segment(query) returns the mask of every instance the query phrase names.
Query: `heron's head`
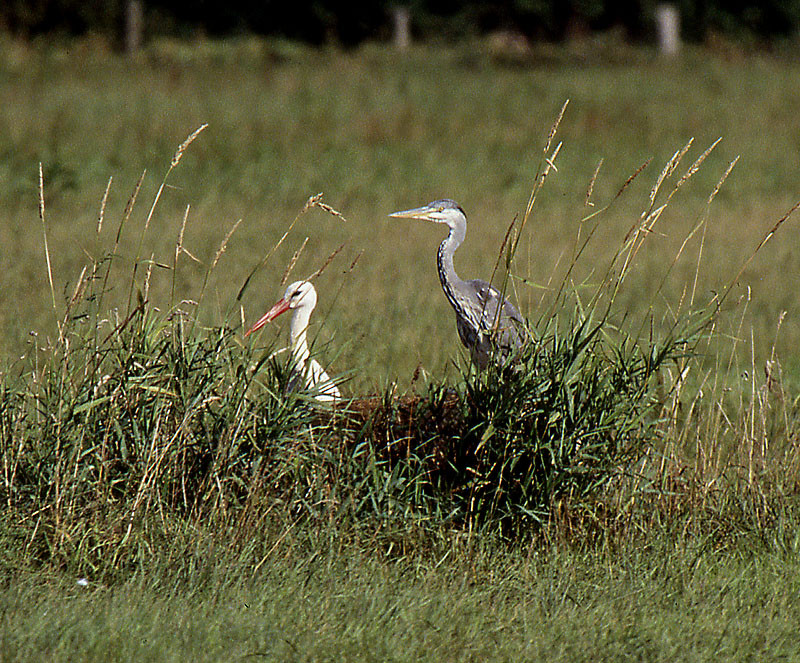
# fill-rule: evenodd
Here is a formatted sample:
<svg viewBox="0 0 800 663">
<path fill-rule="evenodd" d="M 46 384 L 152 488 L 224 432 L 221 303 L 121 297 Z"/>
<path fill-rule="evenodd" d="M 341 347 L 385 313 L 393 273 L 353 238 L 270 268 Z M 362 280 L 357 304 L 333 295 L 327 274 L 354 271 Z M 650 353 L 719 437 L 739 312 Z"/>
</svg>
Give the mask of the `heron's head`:
<svg viewBox="0 0 800 663">
<path fill-rule="evenodd" d="M 286 311 L 292 309 L 305 308 L 310 313 L 316 305 L 317 301 L 317 297 L 316 290 L 310 282 L 306 281 L 297 281 L 288 286 L 282 299 L 275 303 L 266 314 L 259 319 L 245 334 L 245 338 Z"/>
<path fill-rule="evenodd" d="M 459 223 L 464 223 L 466 220 L 466 216 L 463 210 L 455 201 L 448 199 L 440 199 L 432 202 L 424 206 L 412 209 L 396 212 L 389 215 L 390 217 L 401 218 L 410 218 L 430 221 L 438 223 L 443 223 L 453 228 Z"/>
</svg>

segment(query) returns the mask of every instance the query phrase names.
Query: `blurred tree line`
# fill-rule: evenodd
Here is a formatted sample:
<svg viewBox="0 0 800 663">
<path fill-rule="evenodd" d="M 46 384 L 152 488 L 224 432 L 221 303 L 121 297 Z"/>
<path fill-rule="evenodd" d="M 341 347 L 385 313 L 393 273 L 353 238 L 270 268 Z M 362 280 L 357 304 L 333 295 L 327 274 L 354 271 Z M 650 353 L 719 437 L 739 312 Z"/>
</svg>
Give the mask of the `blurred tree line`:
<svg viewBox="0 0 800 663">
<path fill-rule="evenodd" d="M 0 5 L 0 30 L 27 39 L 42 35 L 78 36 L 93 33 L 104 35 L 116 44 L 123 44 L 126 21 L 133 3 L 139 5 L 144 35 L 194 36 L 200 34 L 215 36 L 243 34 L 277 35 L 317 44 L 331 42 L 349 46 L 368 40 L 389 39 L 392 29 L 391 9 L 401 4 L 410 8 L 414 35 L 420 38 L 454 38 L 481 34 L 500 29 L 515 30 L 533 39 L 559 40 L 597 30 L 622 29 L 630 41 L 650 40 L 654 31 L 654 11 L 660 0 L 490 0 L 485 2 L 448 0 L 377 0 L 360 4 L 347 0 L 101 0 L 1 0 Z M 682 17 L 682 33 L 687 40 L 700 41 L 713 31 L 735 38 L 768 40 L 775 37 L 792 37 L 800 33 L 800 0 L 673 0 Z"/>
</svg>

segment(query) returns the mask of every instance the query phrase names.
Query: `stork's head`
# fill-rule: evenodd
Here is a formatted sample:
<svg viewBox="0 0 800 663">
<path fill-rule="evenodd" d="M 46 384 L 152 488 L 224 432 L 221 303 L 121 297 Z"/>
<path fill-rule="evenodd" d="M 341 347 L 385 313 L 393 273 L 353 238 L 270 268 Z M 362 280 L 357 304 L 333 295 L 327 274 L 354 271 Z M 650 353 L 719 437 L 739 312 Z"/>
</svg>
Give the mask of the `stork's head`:
<svg viewBox="0 0 800 663">
<path fill-rule="evenodd" d="M 306 310 L 309 315 L 316 305 L 317 301 L 317 297 L 316 290 L 310 282 L 306 281 L 297 281 L 288 286 L 282 299 L 275 303 L 265 315 L 261 318 L 245 333 L 245 337 L 256 331 L 281 314 L 288 310 L 302 308 Z"/>
<path fill-rule="evenodd" d="M 313 285 L 308 281 L 296 281 L 288 286 L 286 290 L 282 301 L 288 302 L 288 309 L 296 309 L 302 307 L 312 310 L 316 306 L 317 300 L 317 294 Z"/>
<path fill-rule="evenodd" d="M 408 218 L 432 221 L 438 223 L 443 223 L 452 229 L 457 225 L 466 221 L 466 216 L 462 208 L 454 201 L 450 199 L 440 199 L 432 202 L 424 206 L 403 211 L 396 212 L 389 215 L 390 217 L 401 218 Z"/>
</svg>

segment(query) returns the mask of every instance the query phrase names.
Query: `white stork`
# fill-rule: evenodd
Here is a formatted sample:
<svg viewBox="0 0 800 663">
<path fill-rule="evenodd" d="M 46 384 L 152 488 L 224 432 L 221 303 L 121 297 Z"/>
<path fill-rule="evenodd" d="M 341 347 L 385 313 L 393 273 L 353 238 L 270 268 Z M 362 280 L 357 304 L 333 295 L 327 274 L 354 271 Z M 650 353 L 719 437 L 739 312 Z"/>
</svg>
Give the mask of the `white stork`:
<svg viewBox="0 0 800 663">
<path fill-rule="evenodd" d="M 293 310 L 290 326 L 290 348 L 292 356 L 294 374 L 289 384 L 289 389 L 295 389 L 300 384 L 304 384 L 318 401 L 330 402 L 341 398 L 341 393 L 334 382 L 315 358 L 311 358 L 307 340 L 307 331 L 311 314 L 317 303 L 317 292 L 309 281 L 297 281 L 288 286 L 283 297 L 245 333 L 245 338 L 287 310 Z"/>
</svg>

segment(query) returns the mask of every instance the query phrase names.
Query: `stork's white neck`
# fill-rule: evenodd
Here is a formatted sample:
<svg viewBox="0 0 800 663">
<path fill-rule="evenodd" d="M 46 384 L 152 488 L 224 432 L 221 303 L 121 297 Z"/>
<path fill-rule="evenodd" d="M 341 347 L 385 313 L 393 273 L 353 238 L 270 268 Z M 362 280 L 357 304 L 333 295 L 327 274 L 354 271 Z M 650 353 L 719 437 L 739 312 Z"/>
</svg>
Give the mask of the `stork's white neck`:
<svg viewBox="0 0 800 663">
<path fill-rule="evenodd" d="M 290 346 L 295 361 L 299 367 L 303 367 L 309 356 L 309 350 L 307 340 L 307 333 L 310 317 L 314 307 L 301 304 L 293 313 L 290 325 Z"/>
</svg>

